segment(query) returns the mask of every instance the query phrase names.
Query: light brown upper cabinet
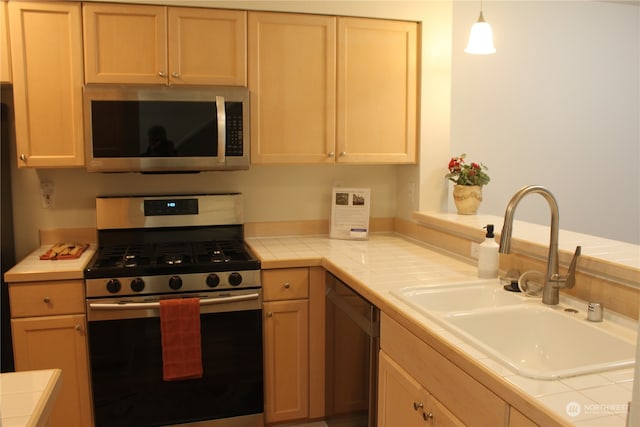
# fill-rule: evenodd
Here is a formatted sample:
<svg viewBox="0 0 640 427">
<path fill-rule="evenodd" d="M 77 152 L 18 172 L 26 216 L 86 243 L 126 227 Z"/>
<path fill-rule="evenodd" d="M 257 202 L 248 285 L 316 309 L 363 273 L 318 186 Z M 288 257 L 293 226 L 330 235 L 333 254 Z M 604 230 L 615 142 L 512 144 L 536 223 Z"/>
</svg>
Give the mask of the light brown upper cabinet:
<svg viewBox="0 0 640 427">
<path fill-rule="evenodd" d="M 84 162 L 82 88 L 83 84 L 82 61 L 82 27 L 80 2 L 52 2 L 10 1 L 9 6 L 10 40 L 11 46 L 16 142 L 19 167 L 82 167 Z"/>
<path fill-rule="evenodd" d="M 261 12 L 249 12 L 248 50 L 249 54 L 249 86 L 251 93 L 251 163 L 334 163 L 335 154 L 336 18 L 327 16 Z"/>
<path fill-rule="evenodd" d="M 0 3 L 0 82 L 12 82 L 11 69 L 11 58 L 9 44 L 9 38 L 8 31 L 9 33 L 7 14 L 7 0 L 2 0 Z"/>
<path fill-rule="evenodd" d="M 382 163 L 399 164 L 416 162 L 417 102 L 417 45 L 418 23 L 410 22 L 355 18 L 338 18 L 337 150 L 338 161 L 348 163 Z"/>
<path fill-rule="evenodd" d="M 417 90 L 417 46 L 418 24 L 413 22 L 275 13 L 249 12 L 249 87 L 252 95 L 251 156 L 253 164 L 304 163 L 350 163 L 371 164 L 416 162 Z"/>
<path fill-rule="evenodd" d="M 87 83 L 226 85 L 246 86 L 246 11 L 140 5 L 85 3 L 83 7 L 84 26 L 85 78 Z"/>
</svg>

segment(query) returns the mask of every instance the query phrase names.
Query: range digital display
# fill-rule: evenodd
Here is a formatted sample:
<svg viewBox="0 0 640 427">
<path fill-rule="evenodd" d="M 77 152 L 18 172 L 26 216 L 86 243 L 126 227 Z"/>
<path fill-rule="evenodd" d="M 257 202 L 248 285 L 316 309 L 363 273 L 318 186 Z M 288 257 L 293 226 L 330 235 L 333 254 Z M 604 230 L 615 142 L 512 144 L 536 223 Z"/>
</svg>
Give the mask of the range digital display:
<svg viewBox="0 0 640 427">
<path fill-rule="evenodd" d="M 193 215 L 198 214 L 198 200 L 195 198 L 191 198 L 187 199 L 164 199 L 144 200 L 144 215 L 147 216 L 182 215 Z"/>
</svg>

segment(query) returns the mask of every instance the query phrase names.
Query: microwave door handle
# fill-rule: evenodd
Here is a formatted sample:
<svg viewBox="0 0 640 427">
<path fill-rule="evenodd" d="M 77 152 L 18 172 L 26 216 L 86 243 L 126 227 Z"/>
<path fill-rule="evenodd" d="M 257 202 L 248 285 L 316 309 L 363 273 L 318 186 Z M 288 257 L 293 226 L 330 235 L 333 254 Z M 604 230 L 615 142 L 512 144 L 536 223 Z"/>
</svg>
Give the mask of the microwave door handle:
<svg viewBox="0 0 640 427">
<path fill-rule="evenodd" d="M 220 96 L 216 96 L 217 121 L 218 139 L 218 150 L 217 157 L 219 163 L 225 163 L 226 137 L 226 122 L 225 101 L 224 97 Z"/>
</svg>

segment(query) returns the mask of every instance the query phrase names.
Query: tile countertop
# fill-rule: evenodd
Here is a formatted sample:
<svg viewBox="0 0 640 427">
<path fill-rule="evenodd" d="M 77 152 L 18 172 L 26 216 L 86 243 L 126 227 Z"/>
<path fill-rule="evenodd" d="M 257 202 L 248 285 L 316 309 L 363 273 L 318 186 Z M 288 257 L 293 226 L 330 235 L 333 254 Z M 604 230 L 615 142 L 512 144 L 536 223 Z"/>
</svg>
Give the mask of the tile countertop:
<svg viewBox="0 0 640 427">
<path fill-rule="evenodd" d="M 411 307 L 390 294 L 391 290 L 409 286 L 449 283 L 476 279 L 476 267 L 466 260 L 394 235 L 372 234 L 367 241 L 332 240 L 324 236 L 259 237 L 247 239 L 247 243 L 261 260 L 263 269 L 312 266 L 321 266 L 349 283 L 366 298 L 393 317 L 403 319 L 402 324 L 412 326 L 411 331 L 425 340 L 435 336 L 462 355 L 460 359 L 467 369 L 500 390 L 498 394 L 507 401 L 533 401 L 562 423 L 579 427 L 624 427 L 626 423 L 627 402 L 631 401 L 634 373 L 632 368 L 579 376 L 552 381 L 531 379 L 517 374 L 461 340 Z M 569 404 L 580 404 L 579 415 L 567 410 Z M 635 327 L 637 322 L 627 321 Z"/>
<path fill-rule="evenodd" d="M 40 260 L 40 256 L 48 251 L 52 244 L 44 245 L 32 252 L 28 255 L 16 265 L 5 273 L 4 278 L 7 283 L 54 280 L 83 279 L 83 270 L 95 253 L 97 245 L 92 243 L 77 259 L 51 260 Z"/>
<path fill-rule="evenodd" d="M 0 374 L 0 424 L 4 427 L 34 427 L 47 426 L 50 413 L 55 399 L 61 387 L 62 382 L 60 369 L 29 371 L 5 373 Z"/>
</svg>

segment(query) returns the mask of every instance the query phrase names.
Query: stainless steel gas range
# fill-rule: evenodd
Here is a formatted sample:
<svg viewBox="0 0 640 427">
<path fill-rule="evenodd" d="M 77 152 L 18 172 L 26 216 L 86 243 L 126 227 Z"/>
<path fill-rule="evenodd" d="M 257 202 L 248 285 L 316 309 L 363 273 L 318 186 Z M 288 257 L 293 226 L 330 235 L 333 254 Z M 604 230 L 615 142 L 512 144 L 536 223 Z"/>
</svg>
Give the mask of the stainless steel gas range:
<svg viewBox="0 0 640 427">
<path fill-rule="evenodd" d="M 243 243 L 242 194 L 197 195 L 99 197 L 96 201 L 98 237 L 98 251 L 85 270 L 89 350 L 95 427 L 196 426 L 263 426 L 262 293 L 260 278 L 260 263 Z M 174 381 L 163 381 L 163 361 L 160 326 L 160 305 L 163 300 L 179 298 L 199 299 L 202 370 L 201 378 Z"/>
</svg>

